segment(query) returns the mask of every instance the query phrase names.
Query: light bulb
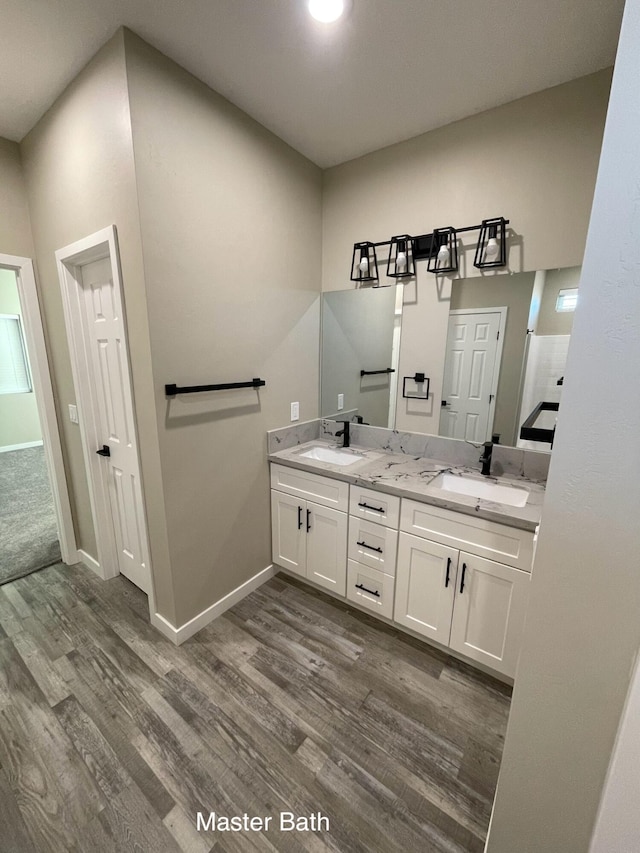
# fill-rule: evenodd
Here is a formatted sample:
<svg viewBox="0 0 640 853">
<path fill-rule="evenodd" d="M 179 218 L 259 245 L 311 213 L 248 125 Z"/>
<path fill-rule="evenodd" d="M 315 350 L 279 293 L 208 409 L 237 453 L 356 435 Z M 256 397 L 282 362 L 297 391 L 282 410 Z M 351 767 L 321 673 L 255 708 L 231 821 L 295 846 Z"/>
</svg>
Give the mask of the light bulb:
<svg viewBox="0 0 640 853">
<path fill-rule="evenodd" d="M 396 273 L 405 273 L 407 268 L 407 257 L 405 252 L 399 251 L 396 260 Z"/>
<path fill-rule="evenodd" d="M 440 266 L 448 267 L 450 263 L 450 251 L 448 245 L 445 243 L 440 246 L 437 256 L 437 265 Z"/>
<path fill-rule="evenodd" d="M 342 16 L 345 6 L 344 0 L 309 0 L 308 5 L 309 11 L 313 18 L 323 23 L 331 23 L 337 20 Z"/>
<path fill-rule="evenodd" d="M 493 261 L 497 259 L 499 252 L 499 246 L 496 237 L 490 237 L 487 243 L 485 250 L 485 261 Z"/>
<path fill-rule="evenodd" d="M 366 276 L 369 272 L 369 261 L 367 255 L 362 255 L 359 264 L 359 270 L 362 275 Z"/>
</svg>

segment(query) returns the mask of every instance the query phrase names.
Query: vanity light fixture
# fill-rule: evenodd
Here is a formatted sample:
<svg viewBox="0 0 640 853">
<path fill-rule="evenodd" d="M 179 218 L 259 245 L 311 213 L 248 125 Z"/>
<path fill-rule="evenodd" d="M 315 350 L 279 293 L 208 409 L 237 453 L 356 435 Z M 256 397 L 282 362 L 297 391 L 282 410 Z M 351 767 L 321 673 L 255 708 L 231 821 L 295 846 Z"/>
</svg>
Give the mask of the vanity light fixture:
<svg viewBox="0 0 640 853">
<path fill-rule="evenodd" d="M 375 245 L 368 241 L 354 244 L 352 259 L 350 279 L 359 283 L 378 281 L 378 271 L 376 251 Z"/>
<path fill-rule="evenodd" d="M 413 256 L 413 244 L 412 239 L 408 234 L 396 236 L 391 238 L 387 267 L 387 276 L 398 278 L 405 278 L 415 275 L 415 268 Z"/>
<path fill-rule="evenodd" d="M 428 260 L 428 270 L 436 274 L 454 272 L 458 271 L 458 261 L 457 238 L 456 230 L 451 227 L 434 229 L 433 234 L 433 247 L 431 255 Z M 435 250 L 437 246 L 437 253 Z"/>
<path fill-rule="evenodd" d="M 474 259 L 474 267 L 482 269 L 501 267 L 506 265 L 506 227 L 507 221 L 501 217 L 482 221 Z"/>
</svg>

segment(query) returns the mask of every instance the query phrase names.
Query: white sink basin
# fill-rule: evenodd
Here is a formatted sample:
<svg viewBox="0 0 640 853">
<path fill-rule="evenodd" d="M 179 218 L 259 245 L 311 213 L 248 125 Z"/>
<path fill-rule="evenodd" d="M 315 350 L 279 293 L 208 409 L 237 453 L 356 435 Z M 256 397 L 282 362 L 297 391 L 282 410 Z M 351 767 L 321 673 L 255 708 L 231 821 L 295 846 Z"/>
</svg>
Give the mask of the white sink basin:
<svg viewBox="0 0 640 853">
<path fill-rule="evenodd" d="M 348 466 L 363 460 L 367 457 L 349 449 L 331 448 L 324 445 L 320 445 L 311 448 L 300 454 L 300 458 L 305 458 L 340 466 Z"/>
<path fill-rule="evenodd" d="M 527 503 L 529 492 L 524 489 L 501 484 L 491 480 L 480 480 L 448 473 L 444 473 L 434 480 L 433 485 L 446 491 L 495 502 L 515 507 L 523 507 Z"/>
</svg>

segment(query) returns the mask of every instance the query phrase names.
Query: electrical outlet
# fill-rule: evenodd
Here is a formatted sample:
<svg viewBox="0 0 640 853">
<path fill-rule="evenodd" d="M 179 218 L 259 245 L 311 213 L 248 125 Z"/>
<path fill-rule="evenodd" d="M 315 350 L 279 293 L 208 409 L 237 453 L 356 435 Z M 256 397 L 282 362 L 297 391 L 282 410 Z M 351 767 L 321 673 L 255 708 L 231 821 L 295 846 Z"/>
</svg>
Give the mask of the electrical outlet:
<svg viewBox="0 0 640 853">
<path fill-rule="evenodd" d="M 299 402 L 291 402 L 291 422 L 299 420 Z"/>
<path fill-rule="evenodd" d="M 79 423 L 78 416 L 77 406 L 73 404 L 69 404 L 68 407 L 69 413 L 69 417 L 71 422 L 77 424 Z"/>
<path fill-rule="evenodd" d="M 338 394 L 338 400 L 337 407 L 338 411 L 342 411 L 344 408 L 344 395 L 345 394 L 342 393 Z"/>
</svg>

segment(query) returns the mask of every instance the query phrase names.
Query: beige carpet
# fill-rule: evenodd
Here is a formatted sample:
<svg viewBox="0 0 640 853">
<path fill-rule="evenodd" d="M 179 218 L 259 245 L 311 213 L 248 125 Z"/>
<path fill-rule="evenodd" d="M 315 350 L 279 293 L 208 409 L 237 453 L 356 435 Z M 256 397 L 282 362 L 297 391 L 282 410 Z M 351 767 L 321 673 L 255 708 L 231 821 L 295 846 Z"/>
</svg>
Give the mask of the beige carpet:
<svg viewBox="0 0 640 853">
<path fill-rule="evenodd" d="M 0 453 L 0 584 L 4 583 L 60 561 L 61 557 L 52 495 L 47 473 L 43 447 L 36 447 Z"/>
</svg>

